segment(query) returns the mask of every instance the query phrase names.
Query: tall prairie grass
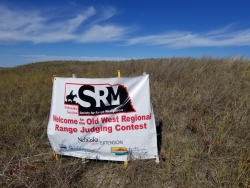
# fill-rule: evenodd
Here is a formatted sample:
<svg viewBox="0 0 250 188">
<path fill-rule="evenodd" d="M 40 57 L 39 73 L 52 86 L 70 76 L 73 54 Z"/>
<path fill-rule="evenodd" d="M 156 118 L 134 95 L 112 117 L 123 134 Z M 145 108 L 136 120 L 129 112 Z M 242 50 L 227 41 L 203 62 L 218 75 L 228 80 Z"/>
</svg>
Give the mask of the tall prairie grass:
<svg viewBox="0 0 250 188">
<path fill-rule="evenodd" d="M 40 62 L 17 67 L 0 69 L 0 128 L 1 132 L 0 143 L 0 187 L 250 187 L 250 60 L 232 57 L 219 59 L 209 57 L 197 58 L 150 59 L 115 62 L 102 61 L 97 62 L 63 61 Z M 59 161 L 55 161 L 46 133 L 50 108 L 52 89 L 52 76 L 69 77 L 74 73 L 77 77 L 96 78 L 117 77 L 117 70 L 121 70 L 121 77 L 141 75 L 146 71 L 150 77 L 151 99 L 153 105 L 157 123 L 162 121 L 161 144 L 160 156 L 162 161 L 158 164 L 153 161 L 131 161 L 125 169 L 122 163 L 99 161 L 91 161 L 85 164 L 79 158 L 60 156 Z"/>
</svg>

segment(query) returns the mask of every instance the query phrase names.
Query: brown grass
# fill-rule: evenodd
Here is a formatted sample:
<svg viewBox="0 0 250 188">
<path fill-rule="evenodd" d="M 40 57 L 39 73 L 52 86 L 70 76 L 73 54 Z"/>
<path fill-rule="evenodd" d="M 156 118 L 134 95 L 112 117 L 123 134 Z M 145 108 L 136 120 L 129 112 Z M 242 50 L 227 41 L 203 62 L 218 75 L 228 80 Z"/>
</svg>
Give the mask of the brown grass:
<svg viewBox="0 0 250 188">
<path fill-rule="evenodd" d="M 185 58 L 133 60 L 120 62 L 74 62 L 60 61 L 36 63 L 12 68 L 0 69 L 0 126 L 1 130 L 0 145 L 0 187 L 135 187 L 250 187 L 250 134 L 249 130 L 250 114 L 250 61 L 242 58 L 232 58 L 216 59 L 208 57 L 198 59 Z M 151 97 L 157 122 L 162 121 L 163 125 L 162 130 L 161 161 L 158 165 L 153 161 L 133 161 L 125 168 L 122 163 L 99 161 L 93 160 L 85 164 L 78 158 L 61 156 L 58 162 L 55 162 L 46 132 L 50 108 L 52 85 L 51 79 L 54 74 L 60 77 L 69 77 L 74 73 L 79 77 L 93 78 L 98 77 L 117 77 L 117 70 L 121 70 L 121 76 L 135 76 L 147 72 L 150 76 Z"/>
</svg>

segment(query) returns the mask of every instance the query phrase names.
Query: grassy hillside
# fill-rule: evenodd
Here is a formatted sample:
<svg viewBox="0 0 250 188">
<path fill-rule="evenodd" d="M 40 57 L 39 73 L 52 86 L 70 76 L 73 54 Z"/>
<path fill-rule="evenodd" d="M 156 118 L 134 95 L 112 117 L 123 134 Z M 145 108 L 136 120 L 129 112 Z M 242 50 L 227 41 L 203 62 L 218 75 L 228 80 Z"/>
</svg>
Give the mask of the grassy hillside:
<svg viewBox="0 0 250 188">
<path fill-rule="evenodd" d="M 250 68 L 250 60 L 232 58 L 218 59 L 205 57 L 200 59 L 186 58 L 134 60 L 119 62 L 75 62 L 71 61 L 43 62 L 10 68 L 0 69 L 0 128 L 1 132 L 0 143 L 0 187 L 128 187 L 250 187 Z M 162 121 L 161 163 L 157 164 L 153 161 L 132 161 L 125 169 L 122 163 L 99 161 L 92 161 L 83 165 L 81 160 L 76 158 L 62 156 L 56 163 L 48 140 L 46 130 L 49 116 L 52 88 L 51 77 L 55 74 L 60 77 L 69 77 L 74 73 L 79 77 L 93 78 L 98 77 L 117 77 L 117 70 L 121 70 L 121 76 L 135 76 L 147 72 L 150 77 L 151 97 L 157 122 Z"/>
</svg>

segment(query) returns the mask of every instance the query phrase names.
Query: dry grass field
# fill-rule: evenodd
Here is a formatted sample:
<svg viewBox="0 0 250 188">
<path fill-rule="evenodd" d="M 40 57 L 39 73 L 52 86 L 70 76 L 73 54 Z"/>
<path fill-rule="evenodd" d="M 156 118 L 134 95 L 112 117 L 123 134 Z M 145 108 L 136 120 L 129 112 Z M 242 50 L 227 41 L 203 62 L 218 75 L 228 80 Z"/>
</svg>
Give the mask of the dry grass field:
<svg viewBox="0 0 250 188">
<path fill-rule="evenodd" d="M 205 57 L 199 59 L 187 58 L 131 60 L 119 62 L 99 62 L 59 61 L 35 63 L 11 68 L 0 69 L 0 187 L 47 187 L 58 187 L 62 188 L 73 187 L 104 187 L 108 188 L 119 187 L 173 188 L 182 187 L 250 187 L 250 60 L 234 57 L 218 59 Z M 80 159 L 71 157 L 60 156 L 59 161 L 55 161 L 47 136 L 47 126 L 50 109 L 52 89 L 52 74 L 61 77 L 70 77 L 74 72 L 78 77 L 97 78 L 117 77 L 117 70 L 121 70 L 121 76 L 136 76 L 146 72 L 150 75 L 151 98 L 157 122 L 162 121 L 161 140 L 160 163 L 156 164 L 153 160 L 140 161 L 140 160 L 131 161 L 126 169 L 122 163 L 107 161 L 98 161 L 92 160 L 84 165 Z"/>
</svg>

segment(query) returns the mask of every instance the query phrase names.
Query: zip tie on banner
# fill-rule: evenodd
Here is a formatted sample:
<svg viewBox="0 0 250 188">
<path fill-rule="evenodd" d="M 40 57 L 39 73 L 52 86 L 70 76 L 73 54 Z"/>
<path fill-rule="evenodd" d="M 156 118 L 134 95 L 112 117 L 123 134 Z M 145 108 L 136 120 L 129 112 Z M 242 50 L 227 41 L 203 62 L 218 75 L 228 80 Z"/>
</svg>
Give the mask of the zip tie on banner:
<svg viewBox="0 0 250 188">
<path fill-rule="evenodd" d="M 53 155 L 56 162 L 60 159 L 59 158 L 58 154 L 54 152 Z"/>
<path fill-rule="evenodd" d="M 120 79 L 121 75 L 120 70 L 118 70 L 118 76 Z"/>
<path fill-rule="evenodd" d="M 56 75 L 53 75 L 52 78 L 52 82 L 54 82 Z"/>
</svg>

